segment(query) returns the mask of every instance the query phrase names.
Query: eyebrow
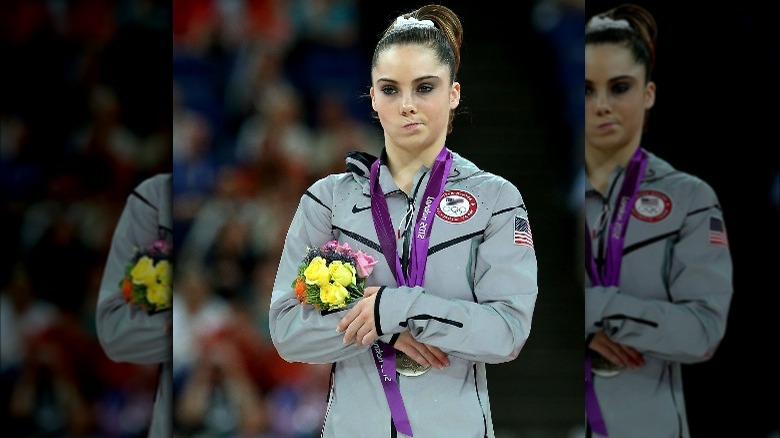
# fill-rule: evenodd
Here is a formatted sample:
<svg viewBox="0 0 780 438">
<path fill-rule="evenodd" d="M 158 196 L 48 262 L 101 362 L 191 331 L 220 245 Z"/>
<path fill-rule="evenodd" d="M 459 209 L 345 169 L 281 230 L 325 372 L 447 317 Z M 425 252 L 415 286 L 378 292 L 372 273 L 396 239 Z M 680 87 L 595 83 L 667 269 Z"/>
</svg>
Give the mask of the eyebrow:
<svg viewBox="0 0 780 438">
<path fill-rule="evenodd" d="M 416 83 L 421 82 L 427 80 L 436 79 L 440 79 L 440 77 L 436 75 L 426 75 L 421 77 L 420 77 L 413 80 L 412 83 Z M 387 82 L 395 84 L 398 84 L 399 82 L 395 80 L 390 78 L 383 77 L 377 79 L 376 82 Z"/>
<path fill-rule="evenodd" d="M 612 83 L 617 82 L 623 80 L 635 81 L 639 80 L 634 76 L 630 75 L 619 75 L 608 80 L 608 83 Z M 592 85 L 593 81 L 586 79 L 585 80 L 586 85 Z"/>
</svg>

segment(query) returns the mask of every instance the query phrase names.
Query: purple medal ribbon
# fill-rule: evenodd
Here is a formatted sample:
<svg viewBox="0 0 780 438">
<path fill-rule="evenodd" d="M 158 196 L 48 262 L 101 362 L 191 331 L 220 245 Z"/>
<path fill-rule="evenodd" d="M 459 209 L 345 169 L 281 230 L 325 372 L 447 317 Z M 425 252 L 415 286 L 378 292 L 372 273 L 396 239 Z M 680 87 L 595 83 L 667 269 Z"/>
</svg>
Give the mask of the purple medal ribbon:
<svg viewBox="0 0 780 438">
<path fill-rule="evenodd" d="M 647 153 L 639 146 L 629 161 L 619 195 L 618 202 L 610 223 L 605 259 L 605 265 L 603 271 L 599 273 L 593 254 L 591 236 L 586 224 L 585 242 L 586 264 L 587 273 L 593 285 L 602 286 L 617 286 L 619 282 L 624 240 L 629 218 L 641 180 L 647 165 Z M 607 431 L 601 410 L 597 399 L 592 377 L 590 355 L 586 353 L 585 366 L 585 404 L 587 418 L 592 430 L 607 437 Z"/>
<path fill-rule="evenodd" d="M 379 169 L 381 165 L 379 157 L 371 166 L 370 179 L 372 214 L 381 249 L 390 267 L 399 286 L 423 286 L 429 241 L 436 209 L 440 201 L 445 183 L 452 164 L 452 153 L 444 146 L 437 156 L 430 172 L 430 177 L 423 195 L 423 207 L 419 210 L 415 224 L 413 242 L 410 254 L 409 273 L 405 275 L 398 256 L 394 230 L 385 197 L 379 183 Z M 395 349 L 391 345 L 378 341 L 372 347 L 372 352 L 388 403 L 393 421 L 398 431 L 409 436 L 413 436 L 411 427 L 396 379 Z"/>
</svg>

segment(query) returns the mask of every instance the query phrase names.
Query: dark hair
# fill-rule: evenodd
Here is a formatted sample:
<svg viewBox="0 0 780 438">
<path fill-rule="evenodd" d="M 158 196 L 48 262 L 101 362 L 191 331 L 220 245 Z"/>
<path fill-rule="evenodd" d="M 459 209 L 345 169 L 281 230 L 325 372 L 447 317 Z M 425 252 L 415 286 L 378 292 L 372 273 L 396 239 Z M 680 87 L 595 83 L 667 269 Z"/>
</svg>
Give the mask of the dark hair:
<svg viewBox="0 0 780 438">
<path fill-rule="evenodd" d="M 630 50 L 636 62 L 645 67 L 646 79 L 648 83 L 655 64 L 655 49 L 657 34 L 657 25 L 653 16 L 643 7 L 633 4 L 623 4 L 598 15 L 594 17 L 628 21 L 630 29 L 623 27 L 608 27 L 589 30 L 587 24 L 585 32 L 585 44 L 598 44 L 611 43 L 623 46 Z"/>
<path fill-rule="evenodd" d="M 420 45 L 432 49 L 441 63 L 449 66 L 450 76 L 450 83 L 454 82 L 460 66 L 460 50 L 463 39 L 463 29 L 459 17 L 450 9 L 442 5 L 429 4 L 407 13 L 401 15 L 405 18 L 414 18 L 418 20 L 431 20 L 435 26 L 411 25 L 395 27 L 395 19 L 384 32 L 377 44 L 372 58 L 371 67 L 372 71 L 376 66 L 377 60 L 382 52 L 395 45 Z M 448 125 L 448 133 L 452 132 L 452 121 L 455 113 L 451 110 Z"/>
</svg>

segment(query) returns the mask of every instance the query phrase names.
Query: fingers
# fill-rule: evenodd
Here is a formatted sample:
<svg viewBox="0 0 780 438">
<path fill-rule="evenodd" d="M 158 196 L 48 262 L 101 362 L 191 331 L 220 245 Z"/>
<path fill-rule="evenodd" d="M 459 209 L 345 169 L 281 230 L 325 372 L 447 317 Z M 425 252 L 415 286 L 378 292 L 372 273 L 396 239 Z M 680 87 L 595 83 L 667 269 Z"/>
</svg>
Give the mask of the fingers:
<svg viewBox="0 0 780 438">
<path fill-rule="evenodd" d="M 372 296 L 373 295 L 377 293 L 380 288 L 381 287 L 374 286 L 369 287 L 365 288 L 363 296 L 366 297 Z"/>
<path fill-rule="evenodd" d="M 430 345 L 421 343 L 428 355 L 426 357 L 431 364 L 436 367 L 440 369 L 444 367 L 449 366 L 449 361 L 447 355 L 442 351 L 438 348 Z"/>
<path fill-rule="evenodd" d="M 634 348 L 617 343 L 618 349 L 618 353 L 626 365 L 631 368 L 638 368 L 644 365 L 644 360 L 642 354 L 635 350 Z"/>
<path fill-rule="evenodd" d="M 449 365 L 449 362 L 446 357 L 438 348 L 417 342 L 416 348 L 427 363 L 438 369 L 441 369 Z"/>
<path fill-rule="evenodd" d="M 357 305 L 348 311 L 346 315 L 342 318 L 337 326 L 337 332 L 342 333 L 346 331 L 349 326 L 360 314 L 360 309 L 359 307 L 361 303 L 358 303 Z"/>
<path fill-rule="evenodd" d="M 367 298 L 363 298 L 351 309 L 347 313 L 338 324 L 337 329 L 339 333 L 344 332 L 343 341 L 346 344 L 354 342 L 356 346 L 367 345 L 373 342 L 378 336 L 375 326 L 373 309 L 374 303 L 373 295 Z"/>
<path fill-rule="evenodd" d="M 436 347 L 422 343 L 413 338 L 409 332 L 405 331 L 396 339 L 395 348 L 403 352 L 413 360 L 419 364 L 426 367 L 430 365 L 440 369 L 449 365 L 449 361 L 446 354 Z"/>
<path fill-rule="evenodd" d="M 590 348 L 599 353 L 612 363 L 621 367 L 638 368 L 644 365 L 644 360 L 642 355 L 632 347 L 621 344 L 610 339 L 602 332 L 597 332 L 594 336 L 589 346 Z"/>
</svg>

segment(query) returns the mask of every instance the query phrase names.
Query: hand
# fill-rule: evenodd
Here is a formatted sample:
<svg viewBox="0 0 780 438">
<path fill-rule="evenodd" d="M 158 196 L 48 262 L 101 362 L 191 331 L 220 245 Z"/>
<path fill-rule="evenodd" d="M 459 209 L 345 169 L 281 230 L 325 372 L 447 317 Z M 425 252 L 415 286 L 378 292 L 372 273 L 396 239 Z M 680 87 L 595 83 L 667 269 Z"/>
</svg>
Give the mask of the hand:
<svg viewBox="0 0 780 438">
<path fill-rule="evenodd" d="M 603 331 L 597 331 L 589 344 L 589 348 L 599 353 L 608 360 L 617 366 L 626 367 L 634 369 L 644 365 L 644 360 L 642 354 L 637 351 L 633 348 L 619 343 L 609 339 Z"/>
<path fill-rule="evenodd" d="M 368 287 L 364 292 L 364 296 L 341 320 L 337 327 L 337 331 L 340 333 L 344 332 L 343 342 L 346 344 L 354 342 L 355 346 L 368 345 L 372 343 L 378 338 L 378 334 L 376 330 L 374 316 L 374 308 L 376 297 L 376 292 L 380 289 L 377 287 Z"/>
<path fill-rule="evenodd" d="M 399 336 L 394 344 L 394 348 L 403 352 L 413 360 L 424 367 L 431 365 L 437 369 L 441 369 L 450 365 L 446 354 L 436 347 L 425 344 L 418 341 L 413 337 L 409 331 L 404 331 Z"/>
</svg>

